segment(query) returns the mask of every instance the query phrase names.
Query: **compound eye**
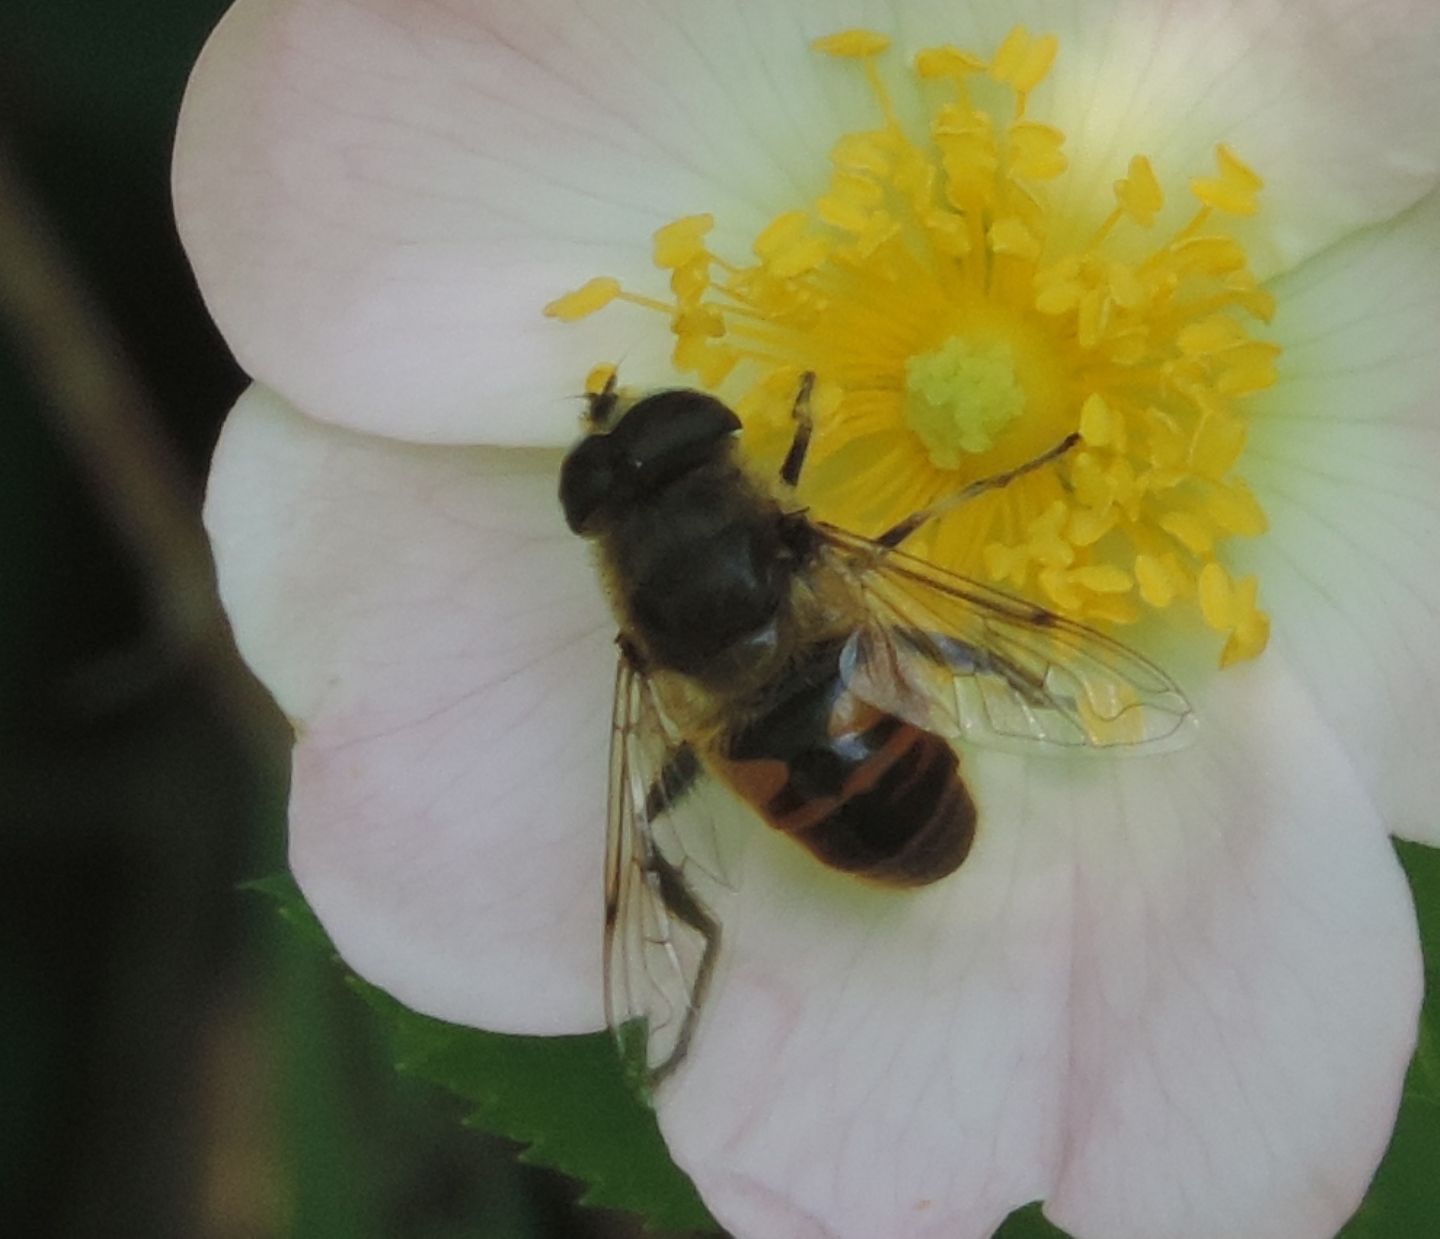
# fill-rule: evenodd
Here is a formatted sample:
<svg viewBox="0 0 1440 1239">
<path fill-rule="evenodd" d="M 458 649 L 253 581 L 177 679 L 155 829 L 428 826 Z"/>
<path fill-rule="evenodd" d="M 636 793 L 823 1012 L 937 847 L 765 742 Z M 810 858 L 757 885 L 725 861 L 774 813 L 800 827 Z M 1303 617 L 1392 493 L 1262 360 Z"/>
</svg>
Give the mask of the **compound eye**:
<svg viewBox="0 0 1440 1239">
<path fill-rule="evenodd" d="M 559 496 L 568 526 L 578 535 L 593 532 L 597 518 L 608 505 L 632 493 L 632 473 L 627 463 L 617 456 L 610 436 L 597 434 L 582 439 L 565 458 L 560 475 Z"/>
<path fill-rule="evenodd" d="M 647 396 L 629 409 L 611 437 L 635 469 L 638 490 L 653 490 L 711 458 L 741 427 L 738 417 L 727 405 L 710 395 L 691 389 L 676 389 Z"/>
</svg>

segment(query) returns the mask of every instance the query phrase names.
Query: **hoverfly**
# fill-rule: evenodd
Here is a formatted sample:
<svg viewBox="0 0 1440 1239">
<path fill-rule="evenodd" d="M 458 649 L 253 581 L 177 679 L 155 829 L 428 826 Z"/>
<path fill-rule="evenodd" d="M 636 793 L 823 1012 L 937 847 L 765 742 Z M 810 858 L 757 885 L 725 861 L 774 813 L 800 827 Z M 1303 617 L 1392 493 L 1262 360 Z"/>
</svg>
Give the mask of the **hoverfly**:
<svg viewBox="0 0 1440 1239">
<path fill-rule="evenodd" d="M 960 746 L 971 741 L 1032 751 L 1159 750 L 1184 743 L 1194 713 L 1179 687 L 1154 663 L 1089 627 L 906 554 L 898 547 L 922 525 L 977 494 L 997 488 L 1070 449 L 1078 435 L 1012 472 L 982 480 L 871 540 L 810 519 L 794 500 L 812 431 L 810 374 L 803 377 L 794 405 L 794 438 L 774 486 L 753 475 L 738 454 L 736 413 L 711 395 L 685 388 L 622 399 L 612 375 L 603 390 L 588 396 L 587 433 L 563 461 L 559 494 L 569 528 L 593 541 L 620 629 L 611 750 L 605 906 L 605 978 L 608 1021 L 625 1048 L 641 1020 L 649 1083 L 663 1081 L 686 1055 L 720 946 L 721 927 L 689 877 L 684 843 L 687 814 L 716 790 L 744 802 L 763 821 L 809 850 L 818 862 L 873 883 L 904 888 L 937 882 L 963 863 L 977 831 L 977 806 L 960 771 Z"/>
</svg>

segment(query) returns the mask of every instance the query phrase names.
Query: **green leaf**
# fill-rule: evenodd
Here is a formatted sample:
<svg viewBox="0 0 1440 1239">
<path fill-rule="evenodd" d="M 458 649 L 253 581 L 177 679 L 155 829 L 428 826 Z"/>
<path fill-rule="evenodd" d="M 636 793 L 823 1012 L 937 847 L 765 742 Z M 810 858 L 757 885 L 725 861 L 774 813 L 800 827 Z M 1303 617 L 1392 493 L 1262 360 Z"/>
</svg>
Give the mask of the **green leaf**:
<svg viewBox="0 0 1440 1239">
<path fill-rule="evenodd" d="M 527 1145 L 523 1160 L 560 1170 L 586 1184 L 584 1203 L 638 1213 L 654 1226 L 672 1229 L 719 1230 L 689 1180 L 671 1162 L 651 1111 L 630 1087 L 611 1038 L 604 1034 L 546 1038 L 503 1035 L 458 1026 L 418 1014 L 357 977 L 350 983 L 379 1017 L 398 1070 L 456 1093 L 472 1107 L 467 1122 Z M 332 946 L 289 874 L 250 883 L 249 888 L 277 900 L 281 913 L 310 944 L 333 954 Z"/>
<path fill-rule="evenodd" d="M 1039 1203 L 1034 1203 L 1012 1213 L 996 1234 L 994 1239 L 1067 1239 L 1066 1233 L 1058 1229 L 1043 1216 Z"/>
<path fill-rule="evenodd" d="M 241 884 L 240 889 L 265 895 L 276 902 L 281 917 L 294 928 L 302 941 L 333 957 L 337 955 L 331 941 L 290 874 L 283 873 Z"/>
</svg>

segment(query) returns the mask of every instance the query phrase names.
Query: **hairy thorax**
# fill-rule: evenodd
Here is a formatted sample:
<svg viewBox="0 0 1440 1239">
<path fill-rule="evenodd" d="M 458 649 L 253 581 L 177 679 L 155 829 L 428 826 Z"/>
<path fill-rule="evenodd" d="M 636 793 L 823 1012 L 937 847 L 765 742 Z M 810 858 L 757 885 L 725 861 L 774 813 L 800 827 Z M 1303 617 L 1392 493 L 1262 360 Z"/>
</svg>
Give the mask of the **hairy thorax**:
<svg viewBox="0 0 1440 1239">
<path fill-rule="evenodd" d="M 601 542 L 600 558 L 625 636 L 676 720 L 696 739 L 767 711 L 772 693 L 807 645 L 853 630 L 858 607 L 846 583 L 814 558 L 820 553 L 804 517 L 784 507 L 728 457 L 691 473 L 632 509 Z"/>
</svg>

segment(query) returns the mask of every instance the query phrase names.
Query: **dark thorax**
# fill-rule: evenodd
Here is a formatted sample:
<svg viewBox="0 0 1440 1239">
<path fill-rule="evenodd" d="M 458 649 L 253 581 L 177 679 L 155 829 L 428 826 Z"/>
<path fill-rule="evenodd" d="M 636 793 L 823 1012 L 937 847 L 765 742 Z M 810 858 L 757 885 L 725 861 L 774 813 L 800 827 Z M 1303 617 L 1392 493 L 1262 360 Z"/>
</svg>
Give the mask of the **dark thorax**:
<svg viewBox="0 0 1440 1239">
<path fill-rule="evenodd" d="M 673 670 L 715 687 L 764 670 L 791 625 L 790 604 L 794 575 L 808 553 L 804 522 L 786 517 L 774 500 L 754 486 L 735 460 L 733 444 L 727 443 L 719 458 L 684 474 L 648 501 L 626 512 L 605 549 L 634 637 L 654 670 Z"/>
<path fill-rule="evenodd" d="M 730 695 L 769 681 L 793 631 L 797 575 L 813 551 L 812 530 L 801 515 L 789 513 L 742 467 L 735 437 L 740 425 L 728 407 L 698 392 L 678 391 L 648 396 L 619 417 L 612 430 L 585 438 L 566 460 L 560 492 L 571 527 L 593 539 L 629 647 L 650 674 L 677 673 L 701 686 Z"/>
</svg>

